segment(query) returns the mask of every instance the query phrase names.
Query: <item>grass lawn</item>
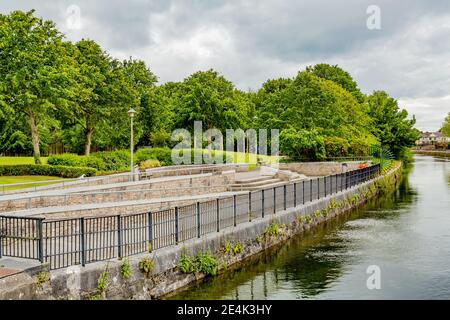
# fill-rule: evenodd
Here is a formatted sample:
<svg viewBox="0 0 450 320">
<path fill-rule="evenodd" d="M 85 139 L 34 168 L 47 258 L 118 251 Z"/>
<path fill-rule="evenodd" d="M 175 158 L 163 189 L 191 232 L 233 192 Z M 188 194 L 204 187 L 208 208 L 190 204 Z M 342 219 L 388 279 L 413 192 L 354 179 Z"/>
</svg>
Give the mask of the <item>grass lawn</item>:
<svg viewBox="0 0 450 320">
<path fill-rule="evenodd" d="M 34 158 L 32 157 L 0 157 L 0 165 L 13 165 L 30 164 L 34 164 Z M 47 157 L 41 157 L 41 160 L 43 164 L 46 164 L 47 162 Z"/>
<path fill-rule="evenodd" d="M 53 180 L 55 180 L 55 183 L 65 179 L 56 177 L 49 176 L 0 176 L 0 185 L 22 183 L 35 182 Z M 8 187 L 0 187 L 0 192 L 4 190 L 11 190 L 27 188 L 36 186 L 40 186 L 52 184 L 52 182 L 43 182 L 45 183 L 41 183 L 16 186 Z"/>
</svg>

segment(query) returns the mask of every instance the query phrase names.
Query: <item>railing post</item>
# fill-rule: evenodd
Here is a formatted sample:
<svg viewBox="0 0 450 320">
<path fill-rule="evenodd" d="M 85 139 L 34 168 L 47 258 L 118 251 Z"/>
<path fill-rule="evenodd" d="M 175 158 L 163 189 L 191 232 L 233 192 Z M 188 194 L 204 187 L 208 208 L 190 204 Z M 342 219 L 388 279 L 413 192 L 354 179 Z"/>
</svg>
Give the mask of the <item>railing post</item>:
<svg viewBox="0 0 450 320">
<path fill-rule="evenodd" d="M 249 217 L 249 222 L 253 221 L 252 220 L 252 200 L 251 191 L 249 191 L 248 203 Z"/>
<path fill-rule="evenodd" d="M 337 183 L 338 179 L 337 181 L 338 175 L 339 174 L 335 174 L 335 193 L 339 192 L 338 191 L 338 181 Z"/>
<path fill-rule="evenodd" d="M 294 207 L 298 206 L 297 205 L 297 183 L 294 182 Z"/>
<path fill-rule="evenodd" d="M 81 263 L 83 267 L 85 266 L 86 262 L 86 257 L 85 238 L 85 221 L 84 217 L 80 217 L 82 218 L 79 218 L 80 230 L 80 238 L 81 256 Z"/>
<path fill-rule="evenodd" d="M 263 188 L 262 193 L 262 208 L 261 210 L 262 214 L 262 218 L 264 218 L 265 212 L 265 191 Z"/>
<path fill-rule="evenodd" d="M 176 207 L 175 208 L 175 241 L 177 245 L 179 242 L 179 210 L 178 206 Z"/>
<path fill-rule="evenodd" d="M 284 210 L 288 209 L 287 208 L 287 189 L 286 185 L 283 186 L 284 200 Z"/>
<path fill-rule="evenodd" d="M 233 195 L 233 217 L 234 227 L 236 227 L 237 223 L 237 196 L 235 195 Z"/>
<path fill-rule="evenodd" d="M 310 178 L 309 182 L 310 186 L 310 202 L 312 202 L 312 181 Z"/>
<path fill-rule="evenodd" d="M 276 187 L 273 187 L 273 214 L 276 214 Z"/>
<path fill-rule="evenodd" d="M 152 212 L 148 212 L 148 235 L 149 243 L 151 247 L 152 251 L 153 249 L 153 217 Z"/>
<path fill-rule="evenodd" d="M 324 180 L 324 197 L 328 196 L 327 195 L 327 183 L 325 182 L 327 182 L 326 178 L 327 178 L 325 175 Z"/>
<path fill-rule="evenodd" d="M 38 252 L 39 260 L 42 264 L 44 262 L 43 251 L 43 219 L 39 219 L 38 222 Z"/>
<path fill-rule="evenodd" d="M 196 202 L 197 218 L 197 237 L 200 238 L 201 236 L 201 222 L 200 207 L 200 203 L 198 202 Z"/>
<path fill-rule="evenodd" d="M 121 216 L 119 215 L 117 215 L 117 220 L 118 238 L 118 257 L 121 258 L 122 258 L 122 231 L 121 220 Z"/>
<path fill-rule="evenodd" d="M 317 183 L 318 189 L 317 187 L 318 194 L 317 199 L 320 199 L 320 178 L 317 178 Z"/>
<path fill-rule="evenodd" d="M 218 197 L 216 200 L 216 210 L 217 226 L 217 232 L 221 231 L 220 230 L 220 202 Z"/>
<path fill-rule="evenodd" d="M 303 180 L 302 183 L 302 204 L 306 203 L 305 202 L 305 180 Z"/>
</svg>

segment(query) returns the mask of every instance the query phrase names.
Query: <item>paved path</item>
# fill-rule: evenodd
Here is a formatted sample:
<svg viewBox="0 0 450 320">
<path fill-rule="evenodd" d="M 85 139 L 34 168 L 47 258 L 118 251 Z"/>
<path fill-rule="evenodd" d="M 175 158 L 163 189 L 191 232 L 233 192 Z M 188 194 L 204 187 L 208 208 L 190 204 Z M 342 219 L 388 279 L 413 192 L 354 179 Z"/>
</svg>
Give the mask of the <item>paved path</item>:
<svg viewBox="0 0 450 320">
<path fill-rule="evenodd" d="M 156 198 L 152 199 L 136 200 L 113 202 L 98 203 L 63 206 L 47 207 L 8 212 L 7 215 L 12 216 L 24 217 L 31 216 L 35 216 L 45 214 L 51 214 L 60 213 L 68 211 L 77 211 L 107 208 L 142 205 L 187 201 L 193 200 L 192 202 L 204 200 L 203 199 L 229 197 L 235 195 L 248 194 L 248 191 L 238 191 L 236 192 L 228 192 L 212 193 L 200 195 L 190 195 L 175 197 Z"/>
<path fill-rule="evenodd" d="M 5 201 L 27 199 L 32 197 L 51 196 L 58 196 L 66 194 L 77 193 L 84 193 L 101 190 L 126 187 L 143 185 L 150 184 L 154 184 L 158 183 L 171 181 L 184 180 L 192 178 L 196 178 L 209 177 L 213 174 L 208 173 L 206 174 L 191 175 L 181 176 L 177 176 L 158 178 L 153 179 L 149 180 L 144 180 L 132 182 L 126 182 L 109 184 L 105 184 L 83 187 L 78 187 L 66 189 L 61 189 L 40 191 L 34 192 L 15 194 L 6 195 L 0 196 L 0 201 Z"/>
</svg>

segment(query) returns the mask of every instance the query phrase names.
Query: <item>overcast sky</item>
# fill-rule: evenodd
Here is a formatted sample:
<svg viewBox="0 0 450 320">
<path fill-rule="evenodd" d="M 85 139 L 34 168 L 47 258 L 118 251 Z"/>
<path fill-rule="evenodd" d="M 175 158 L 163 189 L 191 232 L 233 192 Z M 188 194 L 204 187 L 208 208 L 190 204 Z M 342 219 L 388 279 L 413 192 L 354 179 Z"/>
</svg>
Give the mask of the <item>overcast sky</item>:
<svg viewBox="0 0 450 320">
<path fill-rule="evenodd" d="M 385 90 L 398 99 L 401 105 L 417 118 L 417 128 L 424 130 L 438 130 L 450 108 L 450 0 L 410 0 L 406 1 L 366 0 L 314 0 L 309 1 L 295 0 L 190 1 L 100 0 L 49 1 L 45 0 L 0 0 L 0 12 L 5 13 L 15 10 L 35 9 L 38 16 L 55 21 L 58 27 L 71 40 L 90 38 L 96 41 L 113 56 L 117 58 L 132 57 L 145 60 L 160 82 L 179 81 L 198 70 L 216 69 L 243 90 L 257 90 L 264 81 L 271 78 L 292 77 L 309 65 L 322 62 L 339 65 L 351 73 L 365 94 L 379 89 Z M 369 29 L 366 22 L 373 14 L 366 11 L 371 4 L 380 7 L 380 29 Z"/>
</svg>

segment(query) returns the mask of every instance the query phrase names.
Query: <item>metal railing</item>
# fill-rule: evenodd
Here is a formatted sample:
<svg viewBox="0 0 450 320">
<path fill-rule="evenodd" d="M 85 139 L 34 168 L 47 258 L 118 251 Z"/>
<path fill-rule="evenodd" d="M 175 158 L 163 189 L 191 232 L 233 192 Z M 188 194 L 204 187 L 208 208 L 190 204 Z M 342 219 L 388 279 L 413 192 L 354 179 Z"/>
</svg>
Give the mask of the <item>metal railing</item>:
<svg viewBox="0 0 450 320">
<path fill-rule="evenodd" d="M 150 251 L 170 246 L 233 226 L 260 218 L 331 195 L 374 178 L 380 173 L 380 165 L 375 165 L 365 168 L 309 180 L 305 180 L 276 187 L 206 201 L 159 211 L 125 215 L 116 215 L 97 217 L 48 220 L 41 218 L 28 218 L 5 216 L 0 216 L 0 255 L 32 259 L 48 263 L 54 269 L 112 259 Z"/>
</svg>

